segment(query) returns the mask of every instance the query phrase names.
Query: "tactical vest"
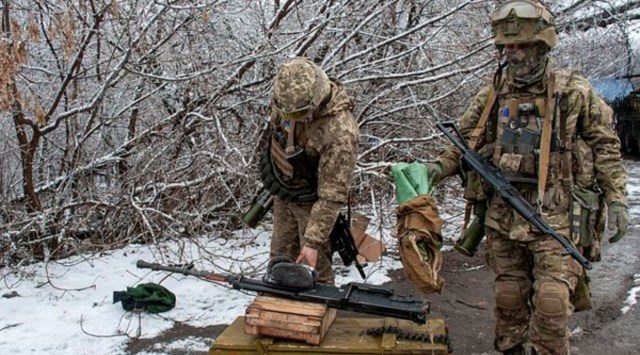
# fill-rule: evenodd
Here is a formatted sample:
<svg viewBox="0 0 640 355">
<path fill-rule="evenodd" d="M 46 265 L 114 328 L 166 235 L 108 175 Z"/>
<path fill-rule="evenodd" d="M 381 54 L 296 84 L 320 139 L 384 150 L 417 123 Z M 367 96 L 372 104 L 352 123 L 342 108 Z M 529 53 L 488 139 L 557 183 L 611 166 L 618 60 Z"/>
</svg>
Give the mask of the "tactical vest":
<svg viewBox="0 0 640 355">
<path fill-rule="evenodd" d="M 538 93 L 510 93 L 504 81 L 497 93 L 491 90 L 478 124 L 469 137 L 469 145 L 499 168 L 505 177 L 535 206 L 543 207 L 548 211 L 570 211 L 571 239 L 575 244 L 586 248 L 602 238 L 604 231 L 603 196 L 595 182 L 593 150 L 579 137 L 579 127 L 567 125 L 568 106 L 567 99 L 567 85 L 573 76 L 571 72 L 557 70 L 546 73 L 546 90 Z M 464 198 L 475 203 L 485 201 L 490 191 L 474 172 L 468 172 Z M 592 260 L 600 257 L 584 255 Z"/>
<path fill-rule="evenodd" d="M 260 165 L 261 179 L 265 187 L 274 195 L 285 201 L 300 203 L 311 203 L 317 201 L 317 164 L 307 157 L 304 148 L 307 138 L 302 124 L 280 120 L 279 117 L 274 117 L 273 128 L 268 148 L 263 154 Z"/>
</svg>

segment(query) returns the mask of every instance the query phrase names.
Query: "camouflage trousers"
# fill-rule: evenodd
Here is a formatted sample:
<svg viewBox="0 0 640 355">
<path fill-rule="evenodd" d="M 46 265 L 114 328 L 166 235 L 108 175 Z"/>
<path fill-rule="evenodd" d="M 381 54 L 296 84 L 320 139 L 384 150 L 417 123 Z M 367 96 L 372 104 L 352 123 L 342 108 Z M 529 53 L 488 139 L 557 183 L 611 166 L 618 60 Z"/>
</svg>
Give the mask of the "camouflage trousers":
<svg viewBox="0 0 640 355">
<path fill-rule="evenodd" d="M 528 343 L 540 355 L 564 355 L 570 353 L 568 322 L 574 308 L 570 301 L 570 297 L 583 270 L 579 263 L 567 255 L 563 255 L 563 247 L 551 237 L 536 234 L 533 240 L 524 242 L 512 240 L 487 227 L 487 262 L 496 274 L 494 289 L 496 306 L 495 310 L 496 322 L 494 347 L 501 352 Z"/>
<path fill-rule="evenodd" d="M 270 257 L 279 256 L 287 256 L 295 261 L 299 254 L 301 249 L 301 241 L 304 235 L 310 215 L 312 204 L 299 204 L 287 202 L 279 199 L 275 199 L 273 210 L 274 225 L 270 249 Z M 332 258 L 329 240 L 318 250 L 318 255 L 316 269 L 319 275 L 318 280 L 320 283 L 334 285 L 335 275 L 332 268 Z"/>
</svg>

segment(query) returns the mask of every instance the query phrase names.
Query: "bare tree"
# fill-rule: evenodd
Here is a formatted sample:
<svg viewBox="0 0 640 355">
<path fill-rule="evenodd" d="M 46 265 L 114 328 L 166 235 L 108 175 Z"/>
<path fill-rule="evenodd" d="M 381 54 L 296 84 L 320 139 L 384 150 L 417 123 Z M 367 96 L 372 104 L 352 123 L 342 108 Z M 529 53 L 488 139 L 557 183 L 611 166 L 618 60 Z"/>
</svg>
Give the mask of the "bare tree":
<svg viewBox="0 0 640 355">
<path fill-rule="evenodd" d="M 238 229 L 238 216 L 259 186 L 256 168 L 266 133 L 270 83 L 278 64 L 288 57 L 307 55 L 347 86 L 356 99 L 356 116 L 362 133 L 354 201 L 359 207 L 385 209 L 393 200 L 387 169 L 394 162 L 430 159 L 444 142 L 433 129 L 434 120 L 458 118 L 478 86 L 490 82 L 497 63 L 488 17 L 496 1 L 476 0 L 319 0 L 242 1 L 222 0 L 126 0 L 3 0 L 0 51 L 0 106 L 2 137 L 0 164 L 0 265 L 60 256 L 87 250 L 99 250 L 133 242 L 151 243 L 161 239 L 186 237 Z M 619 6 L 598 2 L 572 1 L 570 5 L 550 4 L 557 16 L 563 44 L 554 52 L 562 62 L 578 66 L 589 75 L 612 75 L 625 72 L 631 66 L 628 25 L 640 4 L 635 0 Z M 607 60 L 595 52 L 604 47 L 605 40 Z"/>
</svg>

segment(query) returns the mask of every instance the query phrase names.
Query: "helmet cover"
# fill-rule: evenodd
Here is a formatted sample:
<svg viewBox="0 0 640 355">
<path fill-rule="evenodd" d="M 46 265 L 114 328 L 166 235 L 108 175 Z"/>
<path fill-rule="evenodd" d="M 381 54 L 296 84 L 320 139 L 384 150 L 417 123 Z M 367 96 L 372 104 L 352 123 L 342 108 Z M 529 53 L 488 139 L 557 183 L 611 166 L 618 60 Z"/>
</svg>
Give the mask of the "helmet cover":
<svg viewBox="0 0 640 355">
<path fill-rule="evenodd" d="M 555 19 L 552 13 L 537 1 L 527 0 L 508 0 L 497 7 L 491 15 L 491 21 L 492 27 L 495 37 L 494 42 L 496 46 L 501 47 L 508 44 L 515 44 L 541 42 L 545 43 L 550 49 L 557 45 L 558 39 L 555 24 Z"/>
<path fill-rule="evenodd" d="M 309 112 L 314 112 L 320 105 L 325 98 L 329 95 L 331 90 L 329 78 L 321 68 L 307 58 L 301 57 L 296 57 L 282 64 L 278 70 L 273 82 L 272 93 L 273 91 L 273 102 L 276 108 L 283 114 L 285 119 L 300 120 Z"/>
</svg>

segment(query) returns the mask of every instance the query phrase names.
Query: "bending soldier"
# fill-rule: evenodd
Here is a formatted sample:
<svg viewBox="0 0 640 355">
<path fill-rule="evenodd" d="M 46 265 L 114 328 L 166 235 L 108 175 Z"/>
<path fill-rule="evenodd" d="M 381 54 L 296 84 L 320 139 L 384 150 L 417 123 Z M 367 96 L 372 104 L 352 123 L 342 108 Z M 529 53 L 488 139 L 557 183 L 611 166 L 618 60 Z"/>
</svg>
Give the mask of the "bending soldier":
<svg viewBox="0 0 640 355">
<path fill-rule="evenodd" d="M 319 283 L 334 284 L 334 275 L 331 265 L 331 252 L 329 237 L 341 208 L 347 203 L 356 162 L 357 146 L 359 135 L 358 128 L 352 114 L 353 102 L 339 82 L 329 78 L 323 70 L 307 58 L 299 57 L 289 60 L 279 67 L 272 86 L 271 114 L 272 136 L 261 165 L 262 178 L 266 188 L 274 195 L 274 223 L 270 254 L 272 261 L 283 256 L 316 268 Z"/>
<path fill-rule="evenodd" d="M 611 128 L 612 111 L 594 91 L 586 79 L 575 73 L 556 68 L 548 52 L 558 43 L 553 15 L 540 3 L 527 0 L 509 0 L 498 6 L 491 17 L 496 46 L 505 63 L 500 63 L 493 84 L 482 89 L 475 97 L 460 122 L 461 131 L 469 146 L 494 164 L 503 174 L 540 212 L 549 225 L 577 246 L 591 246 L 598 241 L 599 226 L 596 216 L 581 217 L 586 213 L 593 213 L 602 197 L 608 208 L 609 228 L 617 228 L 617 233 L 608 241 L 616 242 L 626 233 L 628 221 L 626 193 L 626 174 L 619 150 L 621 142 Z M 584 280 L 585 270 L 570 256 L 564 255 L 562 246 L 550 237 L 539 233 L 498 196 L 492 193 L 473 172 L 466 172 L 465 198 L 474 204 L 486 207 L 485 228 L 487 239 L 487 262 L 495 273 L 495 348 L 504 354 L 525 354 L 529 345 L 533 354 L 570 354 L 568 320 L 574 309 L 573 299 L 578 282 Z M 430 174 L 437 181 L 460 172 L 459 150 L 451 148 L 441 153 L 435 162 L 427 164 Z"/>
</svg>

